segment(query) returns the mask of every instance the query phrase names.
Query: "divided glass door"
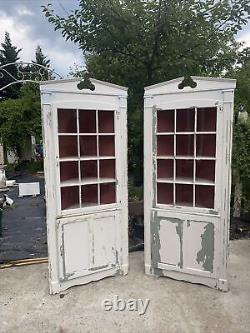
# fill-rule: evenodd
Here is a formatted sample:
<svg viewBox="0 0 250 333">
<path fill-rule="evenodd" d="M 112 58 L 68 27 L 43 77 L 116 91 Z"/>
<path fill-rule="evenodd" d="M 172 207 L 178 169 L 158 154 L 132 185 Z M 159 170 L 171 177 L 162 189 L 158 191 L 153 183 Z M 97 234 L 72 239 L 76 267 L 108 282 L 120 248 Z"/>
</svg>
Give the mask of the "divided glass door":
<svg viewBox="0 0 250 333">
<path fill-rule="evenodd" d="M 157 124 L 156 143 L 157 149 L 156 153 L 157 165 L 156 179 L 157 193 L 157 204 L 215 209 L 215 188 L 216 142 L 217 107 L 203 107 L 201 108 L 173 109 L 169 110 L 157 110 Z"/>
<path fill-rule="evenodd" d="M 59 167 L 60 196 L 61 210 L 69 210 L 116 203 L 116 167 L 115 144 L 115 112 L 107 110 L 61 109 L 57 109 L 58 127 Z"/>
</svg>

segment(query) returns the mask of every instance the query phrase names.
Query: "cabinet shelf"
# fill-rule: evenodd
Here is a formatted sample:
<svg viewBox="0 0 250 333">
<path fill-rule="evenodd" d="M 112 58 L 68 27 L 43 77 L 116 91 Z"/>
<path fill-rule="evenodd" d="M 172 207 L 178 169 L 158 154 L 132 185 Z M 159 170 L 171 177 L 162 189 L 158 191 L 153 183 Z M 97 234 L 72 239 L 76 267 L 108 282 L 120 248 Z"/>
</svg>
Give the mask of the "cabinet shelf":
<svg viewBox="0 0 250 333">
<path fill-rule="evenodd" d="M 165 178 L 161 177 L 163 178 L 158 178 L 157 181 L 159 183 L 173 183 L 174 182 L 173 178 Z"/>
<path fill-rule="evenodd" d="M 174 158 L 173 154 L 172 156 L 168 155 L 159 155 L 158 154 L 157 159 L 174 159 Z"/>
<path fill-rule="evenodd" d="M 116 180 L 115 178 L 89 178 L 91 177 L 83 179 L 82 179 L 80 184 L 82 185 L 95 184 L 109 183 L 113 183 L 117 181 Z"/>
<path fill-rule="evenodd" d="M 79 157 L 78 159 L 78 156 L 73 156 L 69 157 L 65 157 L 59 158 L 60 163 L 61 162 L 74 161 L 78 161 Z"/>
<path fill-rule="evenodd" d="M 195 133 L 194 131 L 184 132 L 156 132 L 157 137 L 158 136 L 165 135 L 190 135 L 199 134 L 197 135 L 205 134 L 210 135 L 208 134 L 212 135 L 210 134 L 216 134 L 216 132 L 212 131 L 198 131 L 198 129 Z"/>
<path fill-rule="evenodd" d="M 204 156 L 184 156 L 178 155 L 180 156 L 176 156 L 170 155 L 172 156 L 164 155 L 159 155 L 155 158 L 160 159 L 168 159 L 185 160 L 216 160 L 216 157 Z"/>
<path fill-rule="evenodd" d="M 198 185 L 211 186 L 215 186 L 215 182 L 203 179 L 196 179 L 194 182 L 193 179 L 186 177 L 179 177 L 175 180 L 172 178 L 159 178 L 157 179 L 157 183 L 162 183 L 183 184 L 187 184 L 194 185 L 192 184 Z"/>
<path fill-rule="evenodd" d="M 114 136 L 115 134 L 114 132 L 104 133 L 93 133 L 81 132 L 76 135 L 85 136 Z"/>
<path fill-rule="evenodd" d="M 172 132 L 157 132 L 156 134 L 157 136 L 166 135 L 173 135 L 176 133 Z"/>
<path fill-rule="evenodd" d="M 62 187 L 78 186 L 83 185 L 97 184 L 110 183 L 115 183 L 116 181 L 116 179 L 114 178 L 101 178 L 90 177 L 82 179 L 81 180 L 80 182 L 79 179 L 73 179 L 61 182 L 60 185 Z"/>
<path fill-rule="evenodd" d="M 75 132 L 76 133 L 70 133 L 62 132 L 57 134 L 59 135 L 57 136 L 76 136 L 79 134 Z"/>
<path fill-rule="evenodd" d="M 215 182 L 213 181 L 208 180 L 200 178 L 196 178 L 195 183 L 197 185 L 213 186 L 215 186 Z"/>
<path fill-rule="evenodd" d="M 95 160 L 106 160 L 113 159 L 111 160 L 115 159 L 115 156 L 88 156 L 80 157 L 80 158 L 77 156 L 73 156 L 71 157 L 59 158 L 60 163 L 61 162 L 74 161 L 80 161 L 78 160 L 82 161 Z"/>
<path fill-rule="evenodd" d="M 186 177 L 177 177 L 175 181 L 175 183 L 180 184 L 193 184 L 194 182 L 192 178 Z"/>
<path fill-rule="evenodd" d="M 196 156 L 196 160 L 216 160 L 216 157 L 210 156 Z"/>
</svg>

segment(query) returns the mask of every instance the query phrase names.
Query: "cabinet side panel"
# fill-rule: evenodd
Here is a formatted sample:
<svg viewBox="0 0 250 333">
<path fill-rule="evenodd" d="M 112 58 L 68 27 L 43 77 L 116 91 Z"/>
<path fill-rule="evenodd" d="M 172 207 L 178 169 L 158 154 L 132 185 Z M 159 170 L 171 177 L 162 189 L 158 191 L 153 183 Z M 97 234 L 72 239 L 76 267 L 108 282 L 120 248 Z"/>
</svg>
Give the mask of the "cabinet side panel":
<svg viewBox="0 0 250 333">
<path fill-rule="evenodd" d="M 152 123 L 153 103 L 151 98 L 146 98 L 144 104 L 144 250 L 145 266 L 145 270 L 146 274 L 152 274 L 151 264 L 151 219 L 153 219 L 153 213 L 151 217 L 152 201 Z"/>
</svg>

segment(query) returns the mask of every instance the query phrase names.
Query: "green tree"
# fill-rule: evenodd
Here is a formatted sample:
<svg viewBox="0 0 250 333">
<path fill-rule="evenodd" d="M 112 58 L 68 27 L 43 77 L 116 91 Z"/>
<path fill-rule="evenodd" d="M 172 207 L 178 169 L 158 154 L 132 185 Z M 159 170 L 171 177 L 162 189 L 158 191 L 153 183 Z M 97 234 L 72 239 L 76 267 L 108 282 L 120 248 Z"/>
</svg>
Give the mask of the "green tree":
<svg viewBox="0 0 250 333">
<path fill-rule="evenodd" d="M 235 94 L 235 120 L 233 142 L 233 157 L 232 161 L 233 173 L 233 192 L 234 202 L 233 209 L 234 207 L 233 215 L 238 218 L 242 210 L 246 210 L 250 211 L 250 48 L 248 47 L 243 50 L 239 55 L 237 66 L 231 71 L 230 76 L 237 79 L 237 86 Z M 239 110 L 244 110 L 244 112 L 239 113 Z M 246 114 L 248 114 L 248 119 L 243 120 L 246 118 Z M 241 114 L 245 115 L 243 119 Z"/>
<path fill-rule="evenodd" d="M 6 86 L 7 85 L 12 82 L 13 82 L 13 78 L 11 77 L 17 78 L 17 74 L 18 74 L 17 68 L 15 64 L 20 58 L 19 59 L 19 54 L 21 50 L 12 44 L 9 33 L 7 31 L 5 34 L 5 38 L 3 43 L 1 43 L 0 56 L 0 66 L 5 65 L 9 63 L 14 63 L 6 68 L 9 74 L 2 70 L 3 77 L 1 77 L 1 83 L 0 87 Z M 0 92 L 0 99 L 3 98 L 17 98 L 19 94 L 20 89 L 21 85 L 15 85 L 13 86 L 7 87 L 7 88 L 1 91 Z"/>
<path fill-rule="evenodd" d="M 0 102 L 0 126 L 1 140 L 4 145 L 6 149 L 14 150 L 19 157 L 24 140 L 32 135 L 36 137 L 37 139 L 41 139 L 41 118 L 40 95 L 39 89 L 37 85 L 38 84 L 30 83 L 24 85 L 21 89 L 20 94 L 20 98 L 16 99 L 7 99 Z"/>
<path fill-rule="evenodd" d="M 43 66 L 47 68 L 50 68 L 50 61 L 47 56 L 44 55 L 42 50 L 40 46 L 38 45 L 35 52 L 35 60 L 31 62 L 35 65 L 36 64 Z M 41 80 L 47 80 L 52 79 L 52 77 L 49 71 L 45 69 L 41 68 L 40 68 L 37 66 L 33 66 L 32 71 L 34 71 L 34 74 L 37 79 Z"/>
<path fill-rule="evenodd" d="M 61 17 L 55 13 L 51 5 L 43 7 L 44 14 L 57 30 L 61 30 L 64 37 L 78 43 L 86 57 L 87 68 L 91 75 L 98 79 L 105 80 L 130 87 L 128 120 L 129 130 L 129 159 L 131 168 L 142 176 L 142 117 L 143 87 L 151 84 L 185 75 L 218 75 L 232 68 L 237 58 L 238 45 L 235 40 L 235 35 L 247 21 L 249 9 L 249 0 L 227 0 L 219 1 L 211 0 L 205 1 L 193 0 L 116 0 L 80 0 L 79 8 L 66 17 Z"/>
</svg>

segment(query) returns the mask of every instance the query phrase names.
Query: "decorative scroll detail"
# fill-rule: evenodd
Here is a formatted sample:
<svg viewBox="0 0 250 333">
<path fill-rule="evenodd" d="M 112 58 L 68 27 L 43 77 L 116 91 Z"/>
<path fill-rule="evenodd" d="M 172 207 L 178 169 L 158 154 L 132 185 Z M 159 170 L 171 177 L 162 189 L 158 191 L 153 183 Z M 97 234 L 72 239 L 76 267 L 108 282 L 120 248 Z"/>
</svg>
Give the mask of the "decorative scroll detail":
<svg viewBox="0 0 250 333">
<path fill-rule="evenodd" d="M 25 83 L 30 82 L 38 83 L 42 81 L 48 80 L 48 78 L 56 77 L 60 79 L 64 78 L 54 70 L 39 64 L 34 63 L 22 62 L 13 62 L 0 66 L 0 91 L 4 90 L 10 86 L 21 83 Z M 16 77 L 12 75 L 9 71 L 9 67 L 15 65 L 17 72 Z M 2 78 L 8 79 L 9 83 L 3 86 L 1 84 Z"/>
<path fill-rule="evenodd" d="M 178 86 L 179 89 L 183 89 L 183 88 L 188 86 L 192 88 L 196 88 L 197 87 L 197 83 L 194 81 L 193 80 L 191 76 L 185 76 L 183 80 Z"/>
<path fill-rule="evenodd" d="M 79 84 L 78 83 L 77 87 L 79 90 L 86 89 L 91 89 L 89 90 L 93 91 L 95 90 L 95 86 L 90 80 L 90 74 L 86 71 L 84 71 L 83 76 L 83 80 L 81 80 Z"/>
</svg>

